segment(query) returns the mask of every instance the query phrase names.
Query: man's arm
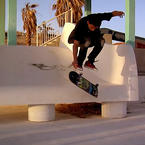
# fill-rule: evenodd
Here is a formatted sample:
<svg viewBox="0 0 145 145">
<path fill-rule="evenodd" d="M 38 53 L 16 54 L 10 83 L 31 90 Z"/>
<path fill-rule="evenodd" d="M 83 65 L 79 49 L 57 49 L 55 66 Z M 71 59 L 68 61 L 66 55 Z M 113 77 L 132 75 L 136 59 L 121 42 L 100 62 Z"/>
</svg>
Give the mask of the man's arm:
<svg viewBox="0 0 145 145">
<path fill-rule="evenodd" d="M 73 50 L 73 60 L 72 65 L 73 65 L 76 70 L 78 66 L 77 55 L 78 51 L 79 41 L 75 40 L 74 39 Z"/>
<path fill-rule="evenodd" d="M 111 11 L 113 12 L 105 13 L 99 13 L 97 14 L 98 16 L 101 20 L 105 20 L 110 21 L 111 18 L 116 16 L 120 16 L 121 18 L 126 14 L 122 11 Z"/>
</svg>

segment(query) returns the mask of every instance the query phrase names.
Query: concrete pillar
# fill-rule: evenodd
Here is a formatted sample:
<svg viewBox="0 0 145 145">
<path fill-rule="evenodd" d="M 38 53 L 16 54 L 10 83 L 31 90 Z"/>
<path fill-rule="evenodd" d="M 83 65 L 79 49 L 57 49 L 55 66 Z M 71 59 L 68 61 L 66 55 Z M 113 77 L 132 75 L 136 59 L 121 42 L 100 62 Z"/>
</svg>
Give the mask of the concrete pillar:
<svg viewBox="0 0 145 145">
<path fill-rule="evenodd" d="M 126 117 L 127 113 L 127 102 L 105 102 L 107 103 L 102 103 L 102 117 L 109 118 L 121 118 Z"/>
<path fill-rule="evenodd" d="M 126 8 L 125 23 L 125 42 L 128 44 L 132 45 L 133 49 L 135 46 L 135 0 L 126 0 Z"/>
<path fill-rule="evenodd" d="M 5 43 L 5 0 L 0 0 L 0 45 L 4 45 Z"/>
<path fill-rule="evenodd" d="M 28 120 L 31 121 L 41 122 L 46 121 L 50 121 L 55 120 L 55 105 L 51 104 L 52 105 L 29 105 L 28 108 Z"/>
<path fill-rule="evenodd" d="M 104 34 L 103 37 L 105 39 L 105 43 L 112 44 L 112 34 Z"/>
<path fill-rule="evenodd" d="M 85 16 L 89 15 L 90 13 L 91 15 L 91 0 L 85 0 Z"/>
<path fill-rule="evenodd" d="M 17 15 L 17 0 L 8 0 L 8 45 L 16 45 L 16 29 L 17 23 L 16 25 L 17 21 L 16 17 Z"/>
</svg>

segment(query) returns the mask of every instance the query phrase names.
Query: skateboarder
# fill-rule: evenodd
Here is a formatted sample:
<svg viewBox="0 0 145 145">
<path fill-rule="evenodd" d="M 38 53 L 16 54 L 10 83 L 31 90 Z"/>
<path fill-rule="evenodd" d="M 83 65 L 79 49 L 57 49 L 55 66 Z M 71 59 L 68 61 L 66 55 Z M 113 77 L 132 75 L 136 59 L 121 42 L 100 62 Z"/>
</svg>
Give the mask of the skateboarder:
<svg viewBox="0 0 145 145">
<path fill-rule="evenodd" d="M 71 33 L 68 39 L 68 43 L 73 43 L 73 60 L 72 65 L 73 65 L 75 69 L 79 69 L 82 70 L 82 66 L 84 61 L 86 57 L 87 51 L 89 47 L 94 47 L 92 51 L 89 55 L 88 57 L 88 61 L 86 61 L 84 66 L 88 68 L 95 69 L 96 69 L 95 64 L 94 66 L 95 59 L 102 49 L 105 42 L 105 41 L 102 36 L 100 30 L 101 23 L 104 19 L 105 20 L 109 21 L 112 17 L 117 16 L 123 17 L 124 13 L 125 12 L 119 11 L 112 11 L 114 12 L 106 13 L 91 14 L 87 16 L 80 19 L 76 25 L 74 29 Z M 78 47 L 80 47 L 79 55 L 77 56 L 78 51 Z"/>
</svg>

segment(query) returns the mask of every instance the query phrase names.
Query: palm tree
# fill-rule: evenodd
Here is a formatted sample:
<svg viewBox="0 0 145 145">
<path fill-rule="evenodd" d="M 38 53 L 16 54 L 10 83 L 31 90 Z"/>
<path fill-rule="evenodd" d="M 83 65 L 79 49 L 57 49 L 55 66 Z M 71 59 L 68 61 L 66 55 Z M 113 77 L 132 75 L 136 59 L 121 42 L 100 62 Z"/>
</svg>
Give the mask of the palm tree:
<svg viewBox="0 0 145 145">
<path fill-rule="evenodd" d="M 31 45 L 31 37 L 33 33 L 34 37 L 36 35 L 36 31 L 37 21 L 36 17 L 35 13 L 36 15 L 36 10 L 32 8 L 38 7 L 37 6 L 39 5 L 35 4 L 30 5 L 30 3 L 28 3 L 24 6 L 26 7 L 22 9 L 22 13 L 23 27 L 24 31 L 26 31 L 26 43 L 27 45 Z"/>
<path fill-rule="evenodd" d="M 57 16 L 63 13 L 64 12 L 68 11 L 68 10 L 72 9 L 73 13 L 73 23 L 77 23 L 78 21 L 81 17 L 83 13 L 82 12 L 82 8 L 85 4 L 85 0 L 58 0 L 53 4 L 52 9 L 55 10 L 56 10 L 55 15 Z M 63 20 L 63 25 L 62 22 L 62 18 L 60 21 L 58 18 L 58 22 L 60 26 L 63 26 L 65 22 L 64 18 Z"/>
</svg>

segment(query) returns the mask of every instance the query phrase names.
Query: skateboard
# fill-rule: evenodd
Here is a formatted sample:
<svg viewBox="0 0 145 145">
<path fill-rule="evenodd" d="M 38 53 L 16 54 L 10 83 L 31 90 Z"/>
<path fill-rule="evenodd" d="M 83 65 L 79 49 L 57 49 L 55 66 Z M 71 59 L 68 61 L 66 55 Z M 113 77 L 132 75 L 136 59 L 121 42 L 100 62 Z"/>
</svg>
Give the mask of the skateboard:
<svg viewBox="0 0 145 145">
<path fill-rule="evenodd" d="M 93 84 L 85 78 L 83 77 L 81 73 L 80 74 L 74 71 L 72 71 L 69 73 L 69 77 L 70 81 L 78 87 L 85 91 L 91 95 L 95 97 L 98 97 L 98 85 L 100 84 L 93 85 L 95 84 Z"/>
</svg>

